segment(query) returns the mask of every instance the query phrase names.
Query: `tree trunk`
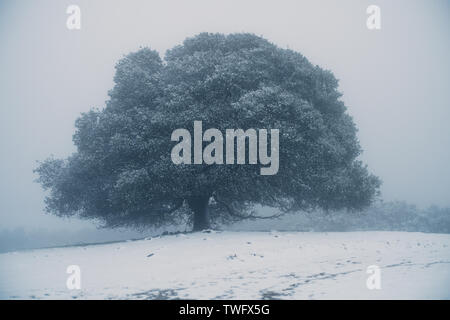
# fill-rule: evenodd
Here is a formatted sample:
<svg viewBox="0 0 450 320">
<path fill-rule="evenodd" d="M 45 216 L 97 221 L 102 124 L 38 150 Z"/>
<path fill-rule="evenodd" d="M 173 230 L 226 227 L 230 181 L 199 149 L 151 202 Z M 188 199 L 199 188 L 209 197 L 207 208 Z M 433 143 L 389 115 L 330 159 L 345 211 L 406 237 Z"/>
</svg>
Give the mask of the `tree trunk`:
<svg viewBox="0 0 450 320">
<path fill-rule="evenodd" d="M 199 231 L 211 228 L 210 227 L 209 216 L 208 210 L 209 196 L 205 196 L 203 197 L 192 197 L 187 201 L 190 208 L 194 212 L 193 231 Z"/>
</svg>

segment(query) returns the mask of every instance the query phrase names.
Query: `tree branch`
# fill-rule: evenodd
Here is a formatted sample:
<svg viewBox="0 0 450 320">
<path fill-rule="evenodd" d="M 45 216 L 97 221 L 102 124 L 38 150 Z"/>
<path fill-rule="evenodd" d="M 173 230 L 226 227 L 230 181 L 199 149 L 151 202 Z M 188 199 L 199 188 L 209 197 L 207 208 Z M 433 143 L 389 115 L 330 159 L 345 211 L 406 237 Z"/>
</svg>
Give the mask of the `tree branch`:
<svg viewBox="0 0 450 320">
<path fill-rule="evenodd" d="M 242 215 L 238 213 L 229 205 L 223 201 L 222 201 L 219 199 L 218 199 L 217 195 L 213 195 L 214 200 L 218 203 L 225 207 L 228 212 L 231 216 L 234 216 L 243 219 L 271 219 L 278 218 L 283 215 L 282 213 L 274 215 L 268 216 L 247 215 Z"/>
</svg>

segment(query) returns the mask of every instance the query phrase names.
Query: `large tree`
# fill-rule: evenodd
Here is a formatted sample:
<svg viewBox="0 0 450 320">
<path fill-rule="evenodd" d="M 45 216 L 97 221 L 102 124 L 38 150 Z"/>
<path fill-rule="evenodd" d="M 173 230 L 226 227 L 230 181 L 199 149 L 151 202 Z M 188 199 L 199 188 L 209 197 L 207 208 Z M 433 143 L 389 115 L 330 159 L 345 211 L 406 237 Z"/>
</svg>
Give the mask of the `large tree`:
<svg viewBox="0 0 450 320">
<path fill-rule="evenodd" d="M 167 52 L 163 61 L 156 51 L 145 48 L 124 57 L 116 66 L 115 83 L 105 108 L 84 113 L 76 122 L 76 132 L 72 138 L 78 150 L 66 160 L 48 159 L 37 168 L 38 180 L 49 192 L 46 202 L 48 211 L 60 216 L 76 215 L 83 218 L 97 218 L 109 227 L 159 225 L 187 216 L 193 223 L 193 230 L 209 228 L 212 221 L 257 217 L 254 208 L 256 204 L 278 208 L 282 212 L 317 209 L 359 209 L 370 204 L 378 192 L 380 182 L 357 158 L 361 151 L 352 119 L 347 113 L 338 90 L 338 82 L 331 72 L 313 65 L 298 52 L 280 48 L 260 37 L 250 34 L 233 34 L 229 35 L 202 33 L 185 41 Z M 202 121 L 204 128 L 217 128 L 223 132 L 230 128 L 279 129 L 279 172 L 274 175 L 260 175 L 260 166 L 252 164 L 174 164 L 171 159 L 171 150 L 175 144 L 171 139 L 172 132 L 178 128 L 192 129 L 194 121 Z"/>
</svg>

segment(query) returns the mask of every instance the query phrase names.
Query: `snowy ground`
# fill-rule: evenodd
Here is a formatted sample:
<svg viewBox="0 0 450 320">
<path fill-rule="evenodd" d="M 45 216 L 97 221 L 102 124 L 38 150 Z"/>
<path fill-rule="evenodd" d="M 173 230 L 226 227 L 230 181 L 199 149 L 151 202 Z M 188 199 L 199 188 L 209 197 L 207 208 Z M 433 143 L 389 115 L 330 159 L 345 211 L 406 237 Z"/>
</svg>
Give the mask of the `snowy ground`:
<svg viewBox="0 0 450 320">
<path fill-rule="evenodd" d="M 7 299 L 231 299 L 450 299 L 450 235 L 396 232 L 356 232 L 334 233 L 266 232 L 213 232 L 172 235 L 143 240 L 96 245 L 34 250 L 0 254 L 0 299 Z M 81 290 L 68 290 L 66 286 L 67 275 L 66 268 L 70 265 L 78 265 L 81 269 Z M 381 290 L 369 290 L 366 285 L 367 269 L 371 264 L 381 267 Z"/>
</svg>

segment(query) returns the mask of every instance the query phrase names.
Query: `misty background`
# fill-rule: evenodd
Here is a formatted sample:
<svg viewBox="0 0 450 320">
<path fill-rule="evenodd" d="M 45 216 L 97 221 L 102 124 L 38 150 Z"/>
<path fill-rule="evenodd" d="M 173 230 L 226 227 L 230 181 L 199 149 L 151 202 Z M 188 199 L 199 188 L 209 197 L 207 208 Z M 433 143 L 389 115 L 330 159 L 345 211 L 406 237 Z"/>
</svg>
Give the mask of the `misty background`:
<svg viewBox="0 0 450 320">
<path fill-rule="evenodd" d="M 53 155 L 57 158 L 65 158 L 75 150 L 72 141 L 76 117 L 94 107 L 103 107 L 109 90 L 113 87 L 114 66 L 123 55 L 146 46 L 156 50 L 163 56 L 166 50 L 180 43 L 187 37 L 203 32 L 248 32 L 260 35 L 279 46 L 292 49 L 305 55 L 312 63 L 331 70 L 339 80 L 343 99 L 359 130 L 358 136 L 364 151 L 361 158 L 369 167 L 370 171 L 382 179 L 382 199 L 386 201 L 402 200 L 423 210 L 431 206 L 450 207 L 450 90 L 450 63 L 449 58 L 450 2 L 443 0 L 387 1 L 335 0 L 305 1 L 219 1 L 203 0 L 181 1 L 124 1 L 2 0 L 0 4 L 0 217 L 0 251 L 20 248 L 127 239 L 143 235 L 131 230 L 97 230 L 95 222 L 54 217 L 44 213 L 44 191 L 34 182 L 36 162 Z M 366 8 L 373 3 L 381 8 L 381 30 L 369 30 L 366 26 Z M 66 8 L 74 3 L 81 8 L 81 30 L 68 30 Z M 161 230 L 148 230 L 143 234 L 155 234 Z"/>
</svg>

